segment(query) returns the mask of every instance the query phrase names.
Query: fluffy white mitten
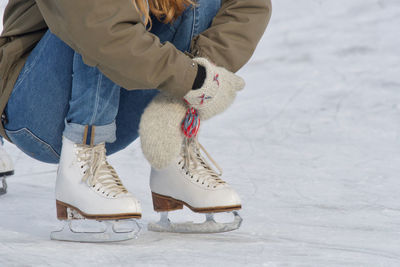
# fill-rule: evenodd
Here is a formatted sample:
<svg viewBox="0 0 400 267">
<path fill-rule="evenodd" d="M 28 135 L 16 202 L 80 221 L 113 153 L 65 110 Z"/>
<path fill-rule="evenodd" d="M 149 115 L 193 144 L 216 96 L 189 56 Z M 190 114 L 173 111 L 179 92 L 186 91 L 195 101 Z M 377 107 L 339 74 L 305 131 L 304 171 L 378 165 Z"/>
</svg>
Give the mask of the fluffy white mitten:
<svg viewBox="0 0 400 267">
<path fill-rule="evenodd" d="M 206 77 L 203 86 L 196 90 L 192 90 L 184 96 L 189 105 L 197 110 L 199 115 L 202 120 L 206 120 L 226 110 L 233 102 L 236 96 L 237 91 L 242 90 L 246 84 L 242 78 L 222 67 L 218 67 L 205 58 L 194 58 L 193 60 L 206 69 Z"/>
<path fill-rule="evenodd" d="M 182 123 L 186 115 L 189 106 L 196 110 L 200 119 L 206 120 L 226 110 L 236 97 L 236 92 L 242 89 L 245 84 L 243 79 L 224 68 L 215 66 L 205 58 L 195 58 L 194 60 L 206 69 L 206 77 L 203 86 L 196 90 L 192 90 L 183 97 L 187 103 L 182 99 L 178 99 L 163 92 L 160 92 L 145 109 L 142 115 L 139 130 L 142 150 L 146 158 L 152 166 L 157 169 L 161 169 L 167 167 L 180 153 L 185 136 L 182 130 Z"/>
<path fill-rule="evenodd" d="M 142 150 L 146 158 L 152 166 L 157 169 L 161 169 L 169 165 L 171 161 L 178 157 L 181 150 L 184 137 L 184 135 L 181 129 L 181 124 L 186 114 L 187 108 L 183 100 L 167 95 L 166 93 L 160 92 L 145 109 L 140 121 L 139 130 Z"/>
</svg>

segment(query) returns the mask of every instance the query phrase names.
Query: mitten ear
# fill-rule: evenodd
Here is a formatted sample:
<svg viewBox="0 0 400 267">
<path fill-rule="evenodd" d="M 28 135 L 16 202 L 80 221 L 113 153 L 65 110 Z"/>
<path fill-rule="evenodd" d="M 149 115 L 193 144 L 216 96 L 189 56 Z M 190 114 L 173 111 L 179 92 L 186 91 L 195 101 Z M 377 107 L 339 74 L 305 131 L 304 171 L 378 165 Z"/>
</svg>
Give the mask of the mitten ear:
<svg viewBox="0 0 400 267">
<path fill-rule="evenodd" d="M 235 75 L 232 82 L 233 86 L 233 88 L 237 91 L 243 90 L 244 86 L 245 88 L 245 83 L 244 79 L 239 76 Z"/>
<path fill-rule="evenodd" d="M 181 130 L 181 123 L 185 116 L 187 108 L 182 100 L 170 96 L 162 92 L 155 97 L 142 114 L 139 130 L 142 150 L 146 158 L 152 166 L 157 169 L 161 169 L 167 167 L 175 159 L 179 156 L 184 138 L 184 136 Z"/>
</svg>

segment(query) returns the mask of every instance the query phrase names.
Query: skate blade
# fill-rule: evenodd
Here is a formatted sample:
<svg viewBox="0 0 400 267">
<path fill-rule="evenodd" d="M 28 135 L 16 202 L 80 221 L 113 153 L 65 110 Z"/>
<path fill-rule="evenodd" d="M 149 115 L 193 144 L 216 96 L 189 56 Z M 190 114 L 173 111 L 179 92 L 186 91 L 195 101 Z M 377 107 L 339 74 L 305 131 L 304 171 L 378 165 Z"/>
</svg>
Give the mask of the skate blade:
<svg viewBox="0 0 400 267">
<path fill-rule="evenodd" d="M 183 223 L 172 223 L 168 218 L 168 212 L 162 212 L 160 221 L 156 223 L 148 223 L 148 231 L 162 232 L 183 233 L 219 233 L 233 231 L 241 227 L 242 219 L 237 211 L 232 212 L 234 216 L 234 220 L 229 223 L 219 223 L 214 220 L 213 214 L 206 214 L 206 221 L 202 223 L 195 223 L 191 222 Z"/>
<path fill-rule="evenodd" d="M 142 229 L 142 225 L 135 220 L 120 220 L 127 222 L 133 222 L 135 226 L 130 229 L 124 229 L 120 230 L 116 229 L 115 224 L 121 221 L 102 221 L 105 225 L 105 230 L 97 232 L 92 232 L 78 231 L 73 228 L 71 220 L 65 222 L 61 230 L 57 231 L 53 231 L 50 236 L 52 240 L 65 241 L 76 242 L 93 243 L 116 242 L 129 240 L 138 238 Z"/>
<path fill-rule="evenodd" d="M 2 187 L 0 187 L 0 195 L 3 195 L 7 193 L 7 189 L 6 176 L 2 176 L 4 177 L 0 177 L 1 181 Z"/>
</svg>

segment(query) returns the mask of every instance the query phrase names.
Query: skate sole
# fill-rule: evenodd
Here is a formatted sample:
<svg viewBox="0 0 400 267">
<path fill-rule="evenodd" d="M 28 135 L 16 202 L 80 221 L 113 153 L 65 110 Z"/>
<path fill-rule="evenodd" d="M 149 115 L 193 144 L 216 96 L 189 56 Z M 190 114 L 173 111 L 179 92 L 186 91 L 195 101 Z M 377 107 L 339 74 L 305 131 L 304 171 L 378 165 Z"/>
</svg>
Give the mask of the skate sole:
<svg viewBox="0 0 400 267">
<path fill-rule="evenodd" d="M 0 177 L 7 176 L 9 176 L 14 175 L 14 171 L 6 171 L 8 172 L 4 172 L 0 173 Z"/>
<path fill-rule="evenodd" d="M 110 214 L 88 214 L 83 212 L 77 208 L 73 206 L 58 200 L 56 200 L 57 216 L 58 220 L 63 220 L 74 219 L 74 218 L 68 218 L 68 213 L 67 208 L 74 210 L 80 214 L 83 217 L 87 219 L 98 220 L 98 221 L 105 220 L 117 220 L 128 219 L 132 218 L 139 219 L 141 218 L 141 213 L 132 213 Z M 76 218 L 75 219 L 79 219 L 80 218 Z"/>
<path fill-rule="evenodd" d="M 194 212 L 199 213 L 210 213 L 227 212 L 231 211 L 240 210 L 242 205 L 226 206 L 217 207 L 197 208 L 193 207 L 183 201 L 175 199 L 171 197 L 162 195 L 152 192 L 153 206 L 154 210 L 158 212 L 163 212 L 176 210 L 183 209 L 183 204 Z"/>
</svg>

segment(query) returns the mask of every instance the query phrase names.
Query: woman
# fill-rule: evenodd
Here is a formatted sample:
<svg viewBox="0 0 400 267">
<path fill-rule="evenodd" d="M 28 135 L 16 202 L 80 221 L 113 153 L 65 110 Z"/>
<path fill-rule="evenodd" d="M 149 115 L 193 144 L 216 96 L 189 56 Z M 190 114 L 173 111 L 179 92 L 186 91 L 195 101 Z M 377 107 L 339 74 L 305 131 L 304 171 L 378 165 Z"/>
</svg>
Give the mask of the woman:
<svg viewBox="0 0 400 267">
<path fill-rule="evenodd" d="M 186 205 L 196 212 L 217 212 L 241 209 L 240 197 L 207 164 L 200 154 L 192 123 L 183 128 L 186 136 L 182 135 L 180 125 L 189 107 L 188 120 L 207 119 L 226 109 L 245 83 L 234 73 L 248 61 L 264 31 L 270 17 L 271 5 L 269 0 L 198 0 L 194 3 L 190 0 L 121 0 L 10 0 L 4 14 L 4 28 L 0 41 L 0 76 L 2 125 L 0 134 L 33 158 L 46 162 L 59 164 L 56 186 L 57 214 L 59 219 L 69 219 L 72 215 L 68 211 L 72 210 L 89 219 L 141 218 L 141 207 L 135 197 L 127 191 L 106 159 L 106 155 L 122 150 L 137 138 L 140 130 L 143 152 L 152 165 L 151 186 L 155 211 L 165 211 L 179 209 Z"/>
</svg>

